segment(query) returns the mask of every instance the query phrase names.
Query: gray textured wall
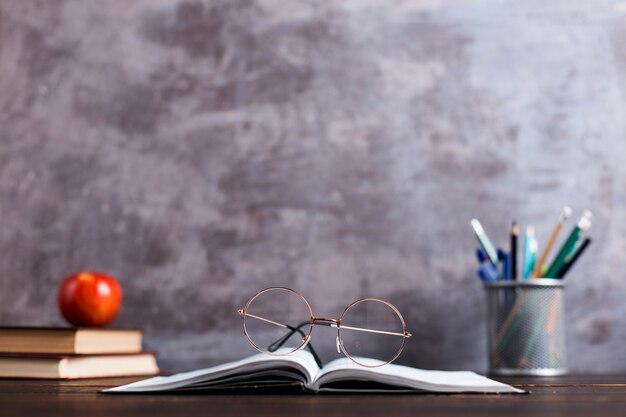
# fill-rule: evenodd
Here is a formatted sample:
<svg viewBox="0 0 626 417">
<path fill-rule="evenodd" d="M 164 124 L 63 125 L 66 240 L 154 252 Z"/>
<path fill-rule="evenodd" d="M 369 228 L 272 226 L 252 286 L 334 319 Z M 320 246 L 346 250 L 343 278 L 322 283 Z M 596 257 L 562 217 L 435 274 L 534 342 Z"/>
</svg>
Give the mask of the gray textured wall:
<svg viewBox="0 0 626 417">
<path fill-rule="evenodd" d="M 387 298 L 399 306 L 415 336 L 401 362 L 429 368 L 485 370 L 484 297 L 474 273 L 473 238 L 467 220 L 478 216 L 498 244 L 504 244 L 509 221 L 533 222 L 543 243 L 563 203 L 594 210 L 594 244 L 567 280 L 568 332 L 571 368 L 577 371 L 626 371 L 625 278 L 626 224 L 625 104 L 626 81 L 626 3 L 595 1 L 281 1 L 51 1 L 1 0 L 0 9 L 0 324 L 62 325 L 55 303 L 56 286 L 67 273 L 84 268 L 103 270 L 120 277 L 126 297 L 117 325 L 142 327 L 147 333 L 147 346 L 160 352 L 162 365 L 173 370 L 207 365 L 253 352 L 243 338 L 235 311 L 254 291 L 273 284 L 289 285 L 303 292 L 320 315 L 337 315 L 347 302 L 367 294 Z M 332 351 L 333 339 L 316 329 L 316 343 Z"/>
</svg>

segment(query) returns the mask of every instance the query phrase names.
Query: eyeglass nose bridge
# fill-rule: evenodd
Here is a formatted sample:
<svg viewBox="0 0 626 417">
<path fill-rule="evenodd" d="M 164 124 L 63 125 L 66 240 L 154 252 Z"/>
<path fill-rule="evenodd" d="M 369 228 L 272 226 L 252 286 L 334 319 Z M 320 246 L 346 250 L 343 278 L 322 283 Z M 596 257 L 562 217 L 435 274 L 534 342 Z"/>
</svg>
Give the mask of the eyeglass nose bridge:
<svg viewBox="0 0 626 417">
<path fill-rule="evenodd" d="M 341 321 L 337 319 L 326 318 L 322 317 L 312 317 L 312 321 L 311 319 L 312 324 L 323 325 L 336 328 L 339 326 Z"/>
</svg>

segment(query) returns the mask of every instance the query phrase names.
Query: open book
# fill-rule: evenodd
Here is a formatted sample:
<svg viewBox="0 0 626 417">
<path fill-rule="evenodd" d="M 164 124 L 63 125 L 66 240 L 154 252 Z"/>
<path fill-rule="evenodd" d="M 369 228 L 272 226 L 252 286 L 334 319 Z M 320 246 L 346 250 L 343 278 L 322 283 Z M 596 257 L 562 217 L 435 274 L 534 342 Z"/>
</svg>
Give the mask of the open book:
<svg viewBox="0 0 626 417">
<path fill-rule="evenodd" d="M 310 353 L 302 350 L 289 355 L 279 356 L 259 354 L 237 361 L 199 370 L 177 374 L 167 377 L 156 377 L 102 391 L 112 393 L 174 392 L 191 391 L 223 391 L 229 389 L 243 389 L 293 387 L 300 387 L 307 392 L 428 392 L 451 393 L 471 392 L 478 393 L 523 393 L 523 391 L 468 371 L 454 372 L 421 370 L 409 367 L 391 364 L 375 368 L 369 368 L 358 365 L 347 358 L 336 359 L 320 369 Z"/>
</svg>

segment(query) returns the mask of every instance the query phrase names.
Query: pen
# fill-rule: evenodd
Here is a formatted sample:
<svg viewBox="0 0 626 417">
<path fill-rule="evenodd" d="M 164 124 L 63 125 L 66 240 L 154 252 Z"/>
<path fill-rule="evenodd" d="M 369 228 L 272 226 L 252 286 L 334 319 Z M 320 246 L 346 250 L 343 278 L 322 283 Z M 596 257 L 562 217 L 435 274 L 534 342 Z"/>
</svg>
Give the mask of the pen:
<svg viewBox="0 0 626 417">
<path fill-rule="evenodd" d="M 498 277 L 498 273 L 495 266 L 489 262 L 485 262 L 482 266 L 478 268 L 477 273 L 479 277 L 482 281 L 488 282 L 493 281 L 497 281 Z"/>
<path fill-rule="evenodd" d="M 487 259 L 487 257 L 485 253 L 481 248 L 477 248 L 476 251 L 476 256 L 479 263 L 480 264 L 484 263 Z"/>
<path fill-rule="evenodd" d="M 560 232 L 565 221 L 570 217 L 572 213 L 572 209 L 566 205 L 562 210 L 559 216 L 557 223 L 554 228 L 552 232 L 544 250 L 536 263 L 531 275 L 534 279 L 542 276 L 542 272 L 541 269 L 545 263 L 548 255 L 552 248 Z"/>
<path fill-rule="evenodd" d="M 510 246 L 511 277 L 512 281 L 517 279 L 517 245 L 519 233 L 519 225 L 513 220 L 511 231 L 510 240 Z"/>
<path fill-rule="evenodd" d="M 570 234 L 545 274 L 546 277 L 553 278 L 557 277 L 556 274 L 563 266 L 567 257 L 574 254 L 576 245 L 580 238 L 581 233 L 586 230 L 591 226 L 591 221 L 592 213 L 585 209 L 579 221 Z"/>
<path fill-rule="evenodd" d="M 477 219 L 471 219 L 471 225 L 474 231 L 476 237 L 478 241 L 484 250 L 488 258 L 493 265 L 496 265 L 498 261 L 497 253 L 493 245 L 484 231 L 483 227 Z"/>
<path fill-rule="evenodd" d="M 576 250 L 573 255 L 567 258 L 564 265 L 561 269 L 557 274 L 557 278 L 563 278 L 565 275 L 585 250 L 591 242 L 591 239 L 588 237 L 583 240 L 583 241 Z"/>
<path fill-rule="evenodd" d="M 477 247 L 476 252 L 476 256 L 479 263 L 479 267 L 477 270 L 477 275 L 483 282 L 487 282 L 494 281 L 498 279 L 498 274 L 496 269 L 494 265 L 487 261 L 487 257 L 483 249 Z"/>
<path fill-rule="evenodd" d="M 523 275 L 524 280 L 529 278 L 535 264 L 536 253 L 538 248 L 537 241 L 535 238 L 534 227 L 528 226 L 526 230 L 524 248 L 524 259 Z"/>
<path fill-rule="evenodd" d="M 478 269 L 477 270 L 477 274 L 480 280 L 484 282 L 489 282 L 490 280 L 483 269 L 484 268 L 480 268 Z"/>
<path fill-rule="evenodd" d="M 499 259 L 502 263 L 502 274 L 500 275 L 500 279 L 505 280 L 510 280 L 511 278 L 511 267 L 510 254 L 504 251 L 505 250 L 498 249 L 498 255 Z"/>
</svg>

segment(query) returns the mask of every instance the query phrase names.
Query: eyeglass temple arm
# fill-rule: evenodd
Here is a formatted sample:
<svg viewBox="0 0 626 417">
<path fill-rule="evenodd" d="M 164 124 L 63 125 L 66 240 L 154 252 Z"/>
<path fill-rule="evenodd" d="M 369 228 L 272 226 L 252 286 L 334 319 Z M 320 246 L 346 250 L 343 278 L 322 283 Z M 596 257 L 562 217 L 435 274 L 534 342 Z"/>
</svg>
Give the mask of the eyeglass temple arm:
<svg viewBox="0 0 626 417">
<path fill-rule="evenodd" d="M 341 329 L 344 329 L 365 332 L 372 333 L 389 335 L 396 336 L 400 336 L 409 338 L 413 335 L 410 332 L 406 331 L 402 332 L 404 333 L 396 332 L 384 331 L 382 330 L 368 329 L 337 324 L 332 323 L 334 324 L 330 324 L 331 327 L 337 327 Z"/>
<path fill-rule="evenodd" d="M 402 333 L 398 332 L 393 332 L 381 330 L 371 329 L 342 325 L 340 323 L 333 321 L 327 321 L 327 319 L 314 319 L 312 324 L 317 325 L 324 325 L 336 328 L 365 332 L 378 334 L 382 334 L 396 336 L 400 336 L 409 338 L 413 335 L 406 330 Z M 272 321 L 240 310 L 238 314 L 246 315 L 281 327 L 288 328 L 292 327 L 284 324 Z M 308 321 L 303 323 L 297 328 L 299 328 L 309 323 Z"/>
<path fill-rule="evenodd" d="M 307 335 L 300 329 L 304 326 L 310 324 L 309 320 L 301 323 L 296 327 L 285 325 L 290 331 L 285 335 L 269 345 L 267 350 L 270 352 L 274 352 L 284 345 L 297 331 L 304 339 Z M 311 353 L 316 363 L 320 368 L 323 367 L 323 364 L 317 353 L 310 342 L 306 343 L 306 347 Z"/>
<path fill-rule="evenodd" d="M 268 346 L 268 352 L 274 352 L 280 348 L 296 332 L 300 333 L 304 339 L 307 335 L 300 329 L 304 326 L 310 323 L 310 321 L 303 322 L 296 327 L 293 327 L 286 324 L 280 323 L 258 316 L 245 312 L 242 308 L 242 310 L 238 310 L 239 315 L 244 315 L 267 322 L 276 326 L 285 328 L 290 330 L 286 335 L 280 338 L 276 341 L 272 343 Z M 310 342 L 305 345 L 310 351 L 316 363 L 320 368 L 323 367 L 323 364 L 317 353 Z"/>
<path fill-rule="evenodd" d="M 294 327 L 284 324 L 272 322 L 272 323 L 279 324 L 283 327 L 290 329 L 290 330 L 287 334 L 270 344 L 268 347 L 268 352 L 274 352 L 284 345 L 293 335 L 296 332 L 300 333 L 303 337 L 306 337 L 305 333 L 301 330 L 302 327 L 310 324 L 310 321 L 304 321 L 294 328 Z M 411 338 L 412 334 L 406 331 L 403 333 L 384 331 L 371 329 L 367 329 L 349 326 L 340 326 L 341 328 L 351 330 L 380 334 L 403 336 L 407 338 Z M 310 342 L 307 345 L 319 367 L 322 367 L 322 363 Z M 313 324 L 318 325 L 324 325 L 332 327 L 338 327 L 336 323 L 324 321 L 313 321 Z M 251 317 L 260 318 L 256 316 Z"/>
</svg>

